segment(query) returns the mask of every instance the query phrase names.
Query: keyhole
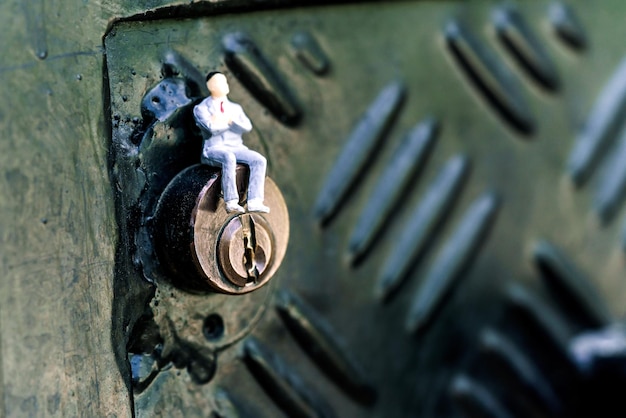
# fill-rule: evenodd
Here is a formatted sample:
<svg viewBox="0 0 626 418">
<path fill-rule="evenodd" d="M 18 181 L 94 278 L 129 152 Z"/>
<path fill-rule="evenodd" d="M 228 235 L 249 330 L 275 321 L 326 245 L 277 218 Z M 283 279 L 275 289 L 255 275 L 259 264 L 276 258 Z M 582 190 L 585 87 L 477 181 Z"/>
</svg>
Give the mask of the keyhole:
<svg viewBox="0 0 626 418">
<path fill-rule="evenodd" d="M 248 284 L 257 282 L 259 277 L 259 272 L 256 264 L 255 253 L 256 248 L 255 229 L 254 222 L 249 215 L 243 215 L 241 221 L 242 225 L 244 252 L 243 263 L 248 276 L 246 281 Z"/>
<path fill-rule="evenodd" d="M 244 249 L 245 247 L 244 256 L 244 265 L 248 274 L 247 283 L 255 283 L 258 279 L 259 273 L 256 264 L 254 248 L 250 243 L 250 240 L 246 237 L 244 237 Z"/>
</svg>

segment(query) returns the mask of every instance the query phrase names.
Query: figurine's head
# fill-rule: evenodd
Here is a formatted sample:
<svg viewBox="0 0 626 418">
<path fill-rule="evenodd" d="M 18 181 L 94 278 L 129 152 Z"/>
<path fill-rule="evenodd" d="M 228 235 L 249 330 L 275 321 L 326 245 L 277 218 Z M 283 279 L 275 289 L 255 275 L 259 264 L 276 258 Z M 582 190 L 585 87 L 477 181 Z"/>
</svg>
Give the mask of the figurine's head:
<svg viewBox="0 0 626 418">
<path fill-rule="evenodd" d="M 207 74 L 206 83 L 207 87 L 210 92 L 212 97 L 217 98 L 221 98 L 226 96 L 229 92 L 229 86 L 226 78 L 223 73 L 217 72 L 211 72 Z"/>
</svg>

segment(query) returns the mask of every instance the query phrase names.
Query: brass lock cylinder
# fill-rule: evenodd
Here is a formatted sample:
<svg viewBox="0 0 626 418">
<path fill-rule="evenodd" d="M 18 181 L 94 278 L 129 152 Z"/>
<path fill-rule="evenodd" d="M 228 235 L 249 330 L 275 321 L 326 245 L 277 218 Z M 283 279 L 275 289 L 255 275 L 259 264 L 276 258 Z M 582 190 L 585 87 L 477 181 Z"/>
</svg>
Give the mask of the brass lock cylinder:
<svg viewBox="0 0 626 418">
<path fill-rule="evenodd" d="M 161 195 L 155 212 L 153 233 L 157 255 L 169 281 L 178 287 L 191 292 L 202 293 L 213 291 L 229 294 L 244 294 L 255 290 L 266 284 L 278 269 L 285 255 L 289 236 L 289 219 L 286 204 L 276 184 L 267 176 L 265 184 L 265 204 L 270 207 L 270 213 L 260 213 L 228 214 L 221 193 L 221 173 L 219 169 L 199 164 L 185 169 L 174 178 Z M 240 192 L 240 204 L 245 205 L 245 192 L 247 188 L 248 168 L 244 165 L 237 165 L 237 185 Z"/>
</svg>

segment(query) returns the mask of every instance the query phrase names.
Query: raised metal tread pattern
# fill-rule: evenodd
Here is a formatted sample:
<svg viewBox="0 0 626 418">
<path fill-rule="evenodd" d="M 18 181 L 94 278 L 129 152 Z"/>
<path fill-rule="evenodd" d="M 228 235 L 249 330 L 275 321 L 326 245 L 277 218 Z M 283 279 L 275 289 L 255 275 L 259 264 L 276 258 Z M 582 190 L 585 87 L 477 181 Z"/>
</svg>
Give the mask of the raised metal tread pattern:
<svg viewBox="0 0 626 418">
<path fill-rule="evenodd" d="M 409 71 L 371 83 L 359 104 L 350 104 L 354 119 L 345 136 L 339 128 L 332 139 L 322 138 L 319 150 L 327 146 L 333 161 L 314 171 L 319 188 L 310 200 L 290 190 L 299 223 L 312 243 L 305 248 L 325 254 L 308 258 L 306 267 L 319 266 L 319 284 L 302 284 L 293 263 L 285 267 L 293 277 L 283 276 L 260 326 L 236 346 L 241 349 L 239 377 L 246 376 L 286 416 L 337 416 L 345 408 L 353 413 L 381 416 L 389 391 L 381 384 L 380 369 L 363 362 L 358 349 L 342 341 L 358 341 L 350 325 L 359 330 L 365 320 L 394 332 L 394 322 L 401 322 L 405 336 L 396 335 L 392 347 L 413 347 L 416 356 L 406 359 L 407 366 L 418 364 L 421 347 L 413 342 L 443 341 L 441 328 L 450 323 L 450 310 L 459 308 L 458 291 L 480 282 L 474 264 L 483 271 L 497 252 L 503 222 L 514 223 L 515 191 L 501 189 L 501 182 L 488 180 L 483 148 L 473 149 L 469 141 L 492 141 L 500 151 L 508 147 L 538 147 L 534 142 L 513 141 L 519 137 L 550 141 L 540 135 L 546 121 L 536 110 L 535 96 L 529 85 L 539 86 L 551 94 L 551 100 L 561 100 L 572 86 L 559 58 L 551 55 L 553 45 L 545 43 L 524 9 L 502 4 L 487 8 L 495 33 L 484 40 L 476 25 L 457 17 L 457 7 L 450 8 L 444 29 L 430 34 L 434 40 L 443 33 L 444 45 L 435 50 L 457 83 L 461 80 L 493 114 L 484 118 L 492 127 L 488 137 L 475 137 L 473 129 L 442 110 L 440 105 L 412 107 L 418 94 Z M 221 36 L 224 64 L 248 91 L 240 95 L 252 97 L 280 123 L 295 132 L 305 132 L 320 113 L 296 87 L 305 82 L 320 88 L 341 79 L 346 62 L 323 30 L 304 24 L 282 37 L 284 54 L 260 37 L 232 30 Z M 531 414 L 562 414 L 559 396 L 532 357 L 527 357 L 524 344 L 487 326 L 473 340 L 481 352 L 506 371 L 506 387 L 521 390 L 514 402 L 492 389 L 490 378 L 463 369 L 435 384 L 453 398 L 459 409 L 442 406 L 443 399 L 422 407 L 411 405 L 416 411 L 460 413 L 466 416 L 519 416 L 511 405 L 521 401 Z M 551 354 L 573 369 L 564 344 L 574 321 L 580 327 L 600 327 L 612 319 L 602 298 L 584 285 L 589 283 L 553 245 L 541 240 L 529 258 L 547 289 L 563 290 L 565 302 L 547 303 L 522 287 L 509 287 L 501 296 L 516 319 L 527 325 L 534 339 L 550 347 Z M 585 33 L 570 7 L 555 1 L 545 13 L 559 39 L 578 51 L 588 42 Z M 623 175 L 620 164 L 614 161 L 599 191 L 596 207 L 610 219 L 622 203 Z M 244 416 L 232 381 L 215 394 L 214 410 L 218 416 Z M 338 319 L 336 311 L 352 307 L 350 300 L 343 307 L 339 297 L 355 286 L 367 288 L 367 296 L 359 292 L 355 298 L 371 308 L 359 310 L 351 324 Z M 602 151 L 605 139 L 595 140 L 575 147 L 590 149 L 570 172 L 591 172 Z M 595 107 L 609 103 L 610 114 L 620 115 L 623 98 L 613 95 Z M 602 137 L 611 121 L 602 121 L 589 136 Z M 605 88 L 619 92 L 622 86 L 614 80 Z M 187 68 L 185 77 L 197 82 L 198 74 Z M 289 65 L 299 66 L 304 73 L 288 73 Z M 277 147 L 284 146 L 269 134 L 259 142 L 276 141 Z M 571 174 L 575 183 L 587 176 Z M 185 62 L 193 60 L 179 57 L 170 61 Z M 516 168 L 500 167 L 508 175 Z M 514 148 L 524 154 L 531 148 Z M 308 372 L 319 378 L 308 381 Z"/>
</svg>

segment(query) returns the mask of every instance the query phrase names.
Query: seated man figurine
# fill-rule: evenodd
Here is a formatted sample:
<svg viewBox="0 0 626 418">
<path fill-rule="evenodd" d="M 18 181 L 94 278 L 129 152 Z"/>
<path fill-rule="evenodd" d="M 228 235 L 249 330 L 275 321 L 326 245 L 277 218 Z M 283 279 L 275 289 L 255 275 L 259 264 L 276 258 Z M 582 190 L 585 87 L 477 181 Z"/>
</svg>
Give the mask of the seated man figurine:
<svg viewBox="0 0 626 418">
<path fill-rule="evenodd" d="M 194 107 L 193 113 L 197 125 L 201 130 L 204 141 L 201 162 L 222 169 L 222 187 L 227 212 L 232 213 L 242 213 L 246 211 L 239 203 L 239 196 L 236 184 L 236 166 L 239 161 L 249 166 L 250 172 L 248 187 L 247 206 L 249 212 L 269 212 L 269 208 L 263 204 L 264 198 L 264 188 L 266 169 L 266 159 L 260 154 L 247 148 L 243 143 L 242 134 L 251 131 L 252 125 L 241 106 L 228 100 L 229 86 L 226 78 L 221 72 L 211 72 L 205 77 L 210 96 Z"/>
</svg>

